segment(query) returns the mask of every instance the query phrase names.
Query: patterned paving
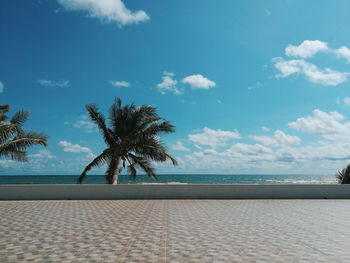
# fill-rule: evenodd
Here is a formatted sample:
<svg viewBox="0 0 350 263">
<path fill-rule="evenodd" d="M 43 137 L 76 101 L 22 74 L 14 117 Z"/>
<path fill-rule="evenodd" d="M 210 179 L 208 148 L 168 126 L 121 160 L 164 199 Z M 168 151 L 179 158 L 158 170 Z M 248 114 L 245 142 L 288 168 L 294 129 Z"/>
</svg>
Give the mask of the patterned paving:
<svg viewBox="0 0 350 263">
<path fill-rule="evenodd" d="M 112 200 L 104 201 L 0 201 L 0 262 L 215 262 L 350 262 L 350 200 Z"/>
</svg>

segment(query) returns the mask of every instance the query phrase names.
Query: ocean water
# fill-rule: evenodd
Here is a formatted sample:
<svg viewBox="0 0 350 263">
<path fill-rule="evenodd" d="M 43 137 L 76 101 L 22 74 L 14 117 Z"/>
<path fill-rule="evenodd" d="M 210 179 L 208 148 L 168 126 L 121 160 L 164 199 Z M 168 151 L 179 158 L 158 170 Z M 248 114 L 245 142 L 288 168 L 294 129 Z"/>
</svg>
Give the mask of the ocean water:
<svg viewBox="0 0 350 263">
<path fill-rule="evenodd" d="M 206 174 L 162 174 L 158 176 L 158 181 L 154 181 L 146 176 L 144 175 L 138 175 L 136 181 L 134 182 L 130 179 L 128 175 L 121 175 L 119 178 L 118 183 L 123 184 L 129 184 L 170 183 L 197 184 L 333 184 L 337 183 L 334 175 L 331 176 L 327 175 L 267 175 L 253 175 L 255 174 L 247 175 L 242 175 L 238 174 L 234 175 Z M 8 175 L 6 176 L 0 176 L 0 184 L 75 184 L 79 175 Z M 88 175 L 83 183 L 90 184 L 104 184 L 106 183 L 104 175 Z"/>
</svg>

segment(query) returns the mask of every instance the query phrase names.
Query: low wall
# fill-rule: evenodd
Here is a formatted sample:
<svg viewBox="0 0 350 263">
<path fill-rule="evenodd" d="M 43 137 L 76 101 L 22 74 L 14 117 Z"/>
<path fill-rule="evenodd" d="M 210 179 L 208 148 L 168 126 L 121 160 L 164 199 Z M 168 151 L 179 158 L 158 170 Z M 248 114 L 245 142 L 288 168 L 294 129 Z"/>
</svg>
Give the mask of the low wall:
<svg viewBox="0 0 350 263">
<path fill-rule="evenodd" d="M 82 185 L 57 185 L 52 184 L 48 185 L 39 184 L 37 185 L 0 185 L 0 200 L 71 200 L 136 199 L 350 199 L 350 185 L 236 185 L 196 185 L 192 184 L 184 185 L 94 185 L 90 184 Z"/>
</svg>

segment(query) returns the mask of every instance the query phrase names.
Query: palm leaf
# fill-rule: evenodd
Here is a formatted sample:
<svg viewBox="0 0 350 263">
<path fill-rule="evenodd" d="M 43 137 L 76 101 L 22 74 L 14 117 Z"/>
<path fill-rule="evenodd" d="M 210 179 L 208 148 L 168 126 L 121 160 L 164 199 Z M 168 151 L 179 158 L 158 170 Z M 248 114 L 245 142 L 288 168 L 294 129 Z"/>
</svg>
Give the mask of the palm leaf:
<svg viewBox="0 0 350 263">
<path fill-rule="evenodd" d="M 81 184 L 85 178 L 86 175 L 88 171 L 97 166 L 97 167 L 102 165 L 106 163 L 110 160 L 111 156 L 111 150 L 109 149 L 107 149 L 103 151 L 103 153 L 96 157 L 91 163 L 86 166 L 84 170 L 80 176 L 77 181 L 77 183 Z"/>
<path fill-rule="evenodd" d="M 8 119 L 8 116 L 6 116 L 6 113 L 9 111 L 10 105 L 6 104 L 7 105 L 0 105 L 0 122 L 3 122 Z"/>
<path fill-rule="evenodd" d="M 133 160 L 134 164 L 135 165 L 142 169 L 149 177 L 157 181 L 158 180 L 156 176 L 154 167 L 151 164 L 148 160 L 142 157 L 134 155 L 129 153 L 129 155 L 128 156 Z"/>
<path fill-rule="evenodd" d="M 115 141 L 111 132 L 107 127 L 105 121 L 105 119 L 102 113 L 99 112 L 97 106 L 92 104 L 88 104 L 87 106 L 86 104 L 86 109 L 92 121 L 96 123 L 98 127 L 101 131 L 103 136 L 106 143 L 107 144 L 111 146 L 112 145 L 116 142 Z"/>
<path fill-rule="evenodd" d="M 16 125 L 9 123 L 1 123 L 0 126 L 0 143 L 3 143 L 13 136 L 18 132 L 18 127 Z"/>
<path fill-rule="evenodd" d="M 350 184 L 350 163 L 348 166 L 344 168 L 340 171 L 337 173 L 336 177 L 338 181 L 338 183 L 343 184 Z"/>
<path fill-rule="evenodd" d="M 20 127 L 21 127 L 26 120 L 27 120 L 30 113 L 31 112 L 27 111 L 22 110 L 16 113 L 15 114 L 11 119 L 10 122 L 11 123 Z"/>
</svg>

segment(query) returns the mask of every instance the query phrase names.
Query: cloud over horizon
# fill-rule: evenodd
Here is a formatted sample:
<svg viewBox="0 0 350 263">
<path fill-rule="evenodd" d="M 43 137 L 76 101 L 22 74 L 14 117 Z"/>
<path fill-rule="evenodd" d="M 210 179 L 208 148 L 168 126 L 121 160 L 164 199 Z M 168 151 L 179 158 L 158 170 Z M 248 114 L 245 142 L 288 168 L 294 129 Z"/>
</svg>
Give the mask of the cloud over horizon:
<svg viewBox="0 0 350 263">
<path fill-rule="evenodd" d="M 216 148 L 222 146 L 226 146 L 228 142 L 229 141 L 233 139 L 238 139 L 240 138 L 240 134 L 236 131 L 226 131 L 218 129 L 217 130 L 211 129 L 207 127 L 204 127 L 201 133 L 192 134 L 188 135 L 188 139 L 196 145 L 200 147 L 201 146 L 209 146 L 213 148 Z"/>
</svg>

